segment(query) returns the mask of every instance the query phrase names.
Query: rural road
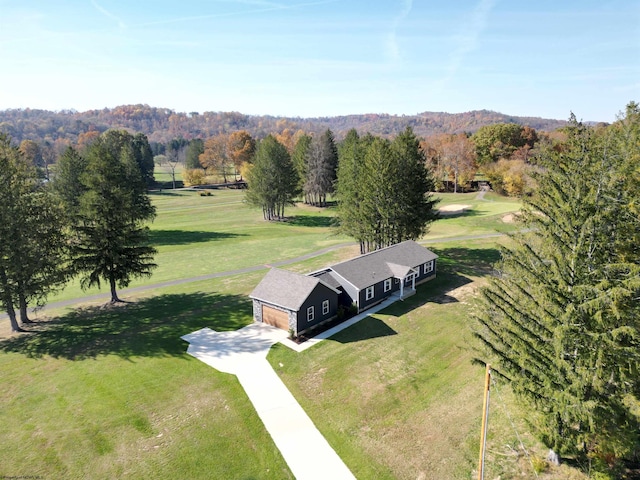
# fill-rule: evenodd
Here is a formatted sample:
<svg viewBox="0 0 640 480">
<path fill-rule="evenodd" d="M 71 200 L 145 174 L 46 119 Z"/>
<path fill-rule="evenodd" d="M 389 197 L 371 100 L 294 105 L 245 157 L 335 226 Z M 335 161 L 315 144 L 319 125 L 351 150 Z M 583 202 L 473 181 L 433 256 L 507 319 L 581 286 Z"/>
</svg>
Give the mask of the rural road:
<svg viewBox="0 0 640 480">
<path fill-rule="evenodd" d="M 220 272 L 188 278 L 174 280 L 153 284 L 119 290 L 119 294 L 121 297 L 154 289 L 180 285 L 200 281 L 230 276 L 264 270 L 273 267 L 279 267 L 299 262 L 348 246 L 356 245 L 355 241 L 338 244 L 297 257 L 266 264 L 255 265 L 239 269 Z M 93 302 L 101 300 L 108 301 L 110 298 L 110 293 L 101 293 L 84 297 L 49 303 L 37 311 L 41 312 L 52 309 Z M 439 238 L 419 241 L 422 244 L 430 244 L 461 241 L 499 237 L 506 235 L 501 233 L 486 234 L 452 237 L 443 239 Z M 0 321 L 8 318 L 6 314 L 0 316 Z"/>
</svg>

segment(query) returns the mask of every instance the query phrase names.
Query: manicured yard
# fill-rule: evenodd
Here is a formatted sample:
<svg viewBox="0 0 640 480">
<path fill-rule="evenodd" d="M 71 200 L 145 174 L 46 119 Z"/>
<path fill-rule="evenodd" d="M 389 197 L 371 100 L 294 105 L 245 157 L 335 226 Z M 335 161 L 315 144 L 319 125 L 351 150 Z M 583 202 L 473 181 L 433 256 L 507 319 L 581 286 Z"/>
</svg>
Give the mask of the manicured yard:
<svg viewBox="0 0 640 480">
<path fill-rule="evenodd" d="M 293 477 L 234 376 L 218 372 L 188 356 L 180 336 L 205 326 L 218 330 L 234 330 L 251 322 L 251 303 L 246 296 L 264 275 L 263 271 L 148 290 L 129 297 L 130 303 L 119 307 L 47 310 L 51 318 L 32 327 L 40 333 L 16 336 L 0 344 L 0 404 L 0 476 L 40 475 L 44 478 L 229 478 L 284 479 Z M 441 256 L 438 279 L 421 287 L 416 294 L 299 355 L 278 344 L 269 355 L 270 362 L 334 448 L 358 478 L 470 478 L 477 459 L 484 368 L 470 364 L 473 357 L 470 316 L 474 289 L 490 271 L 497 257 L 496 238 L 430 245 Z M 164 192 L 153 197 L 159 213 L 151 233 L 159 250 L 157 271 L 146 285 L 296 257 L 349 239 L 335 236 L 329 226 L 333 212 L 307 207 L 287 210 L 293 222 L 269 224 L 261 220 L 261 213 L 242 204 L 242 191 L 215 191 L 213 197 L 201 197 L 192 192 Z M 539 456 L 545 454 L 531 437 L 505 386 L 500 386 L 502 400 L 494 399 L 490 430 L 487 478 L 532 478 L 532 468 L 522 453 L 504 409 L 511 414 L 524 442 Z M 478 204 L 478 212 L 438 221 L 431 234 L 446 237 L 495 232 L 501 214 L 519 208 L 515 202 L 492 198 Z M 358 253 L 353 245 L 289 266 L 292 270 L 306 272 Z M 86 294 L 73 285 L 58 298 L 73 298 Z M 564 469 L 545 478 L 582 478 Z M 446 202 L 472 204 L 472 197 L 460 202 L 458 196 L 443 196 Z"/>
<path fill-rule="evenodd" d="M 159 214 L 151 226 L 151 242 L 159 250 L 155 260 L 158 265 L 152 277 L 135 280 L 130 286 L 152 285 L 157 283 L 194 277 L 292 258 L 330 246 L 350 241 L 348 237 L 337 235 L 331 227 L 333 212 L 303 205 L 287 208 L 288 222 L 267 222 L 263 220 L 261 211 L 243 204 L 244 192 L 240 190 L 212 190 L 212 196 L 200 196 L 198 192 L 186 190 L 168 191 L 151 193 L 152 200 Z M 104 285 L 102 290 L 94 289 L 83 292 L 76 280 L 49 301 L 64 300 L 107 291 Z"/>
</svg>

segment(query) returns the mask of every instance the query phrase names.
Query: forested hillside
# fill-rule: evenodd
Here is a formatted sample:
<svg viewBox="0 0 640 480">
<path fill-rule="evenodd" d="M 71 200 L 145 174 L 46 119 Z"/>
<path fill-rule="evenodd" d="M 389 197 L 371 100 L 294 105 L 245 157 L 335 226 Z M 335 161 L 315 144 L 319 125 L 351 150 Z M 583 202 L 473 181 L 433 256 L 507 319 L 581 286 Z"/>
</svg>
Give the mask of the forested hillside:
<svg viewBox="0 0 640 480">
<path fill-rule="evenodd" d="M 375 135 L 390 137 L 395 136 L 409 125 L 419 137 L 428 137 L 436 134 L 447 133 L 474 132 L 483 126 L 498 123 L 515 123 L 529 126 L 537 130 L 553 130 L 567 123 L 563 121 L 529 117 L 517 117 L 485 110 L 455 114 L 427 112 L 410 116 L 402 116 L 383 114 L 370 114 L 315 118 L 290 118 L 246 115 L 236 112 L 222 112 L 186 113 L 143 105 L 126 105 L 108 109 L 77 112 L 72 110 L 56 112 L 26 108 L 0 111 L 0 131 L 8 134 L 18 143 L 25 140 L 63 144 L 77 144 L 81 135 L 91 131 L 101 133 L 111 128 L 125 129 L 146 134 L 150 142 L 166 143 L 176 138 L 206 138 L 239 130 L 246 130 L 255 138 L 263 138 L 270 134 L 285 130 L 321 133 L 328 128 L 334 132 L 337 139 L 342 139 L 350 129 L 354 128 L 361 133 L 369 132 Z"/>
</svg>

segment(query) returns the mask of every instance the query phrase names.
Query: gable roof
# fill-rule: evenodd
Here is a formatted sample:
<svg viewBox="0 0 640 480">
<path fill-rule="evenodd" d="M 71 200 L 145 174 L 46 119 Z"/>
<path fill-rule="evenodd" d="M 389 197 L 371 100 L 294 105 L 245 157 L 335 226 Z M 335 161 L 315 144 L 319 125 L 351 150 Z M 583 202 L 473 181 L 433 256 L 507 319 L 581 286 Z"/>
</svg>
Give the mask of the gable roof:
<svg viewBox="0 0 640 480">
<path fill-rule="evenodd" d="M 272 268 L 265 276 L 252 292 L 249 296 L 254 299 L 260 300 L 289 309 L 289 310 L 298 311 L 304 302 L 315 288 L 320 284 L 339 294 L 335 289 L 318 278 L 299 274 L 289 271 Z"/>
<path fill-rule="evenodd" d="M 361 256 L 329 267 L 354 286 L 361 290 L 391 277 L 404 278 L 413 268 L 438 258 L 436 254 L 412 240 L 408 240 Z"/>
</svg>

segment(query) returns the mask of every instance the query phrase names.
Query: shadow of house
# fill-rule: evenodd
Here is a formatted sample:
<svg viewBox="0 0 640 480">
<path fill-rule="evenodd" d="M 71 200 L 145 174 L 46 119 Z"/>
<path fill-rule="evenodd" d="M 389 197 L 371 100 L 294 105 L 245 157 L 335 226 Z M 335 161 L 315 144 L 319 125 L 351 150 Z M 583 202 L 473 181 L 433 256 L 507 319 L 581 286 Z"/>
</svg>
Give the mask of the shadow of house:
<svg viewBox="0 0 640 480">
<path fill-rule="evenodd" d="M 348 328 L 332 336 L 331 339 L 337 342 L 344 344 L 391 336 L 396 335 L 398 333 L 390 327 L 383 321 L 373 316 L 368 316 L 368 317 Z"/>
</svg>

